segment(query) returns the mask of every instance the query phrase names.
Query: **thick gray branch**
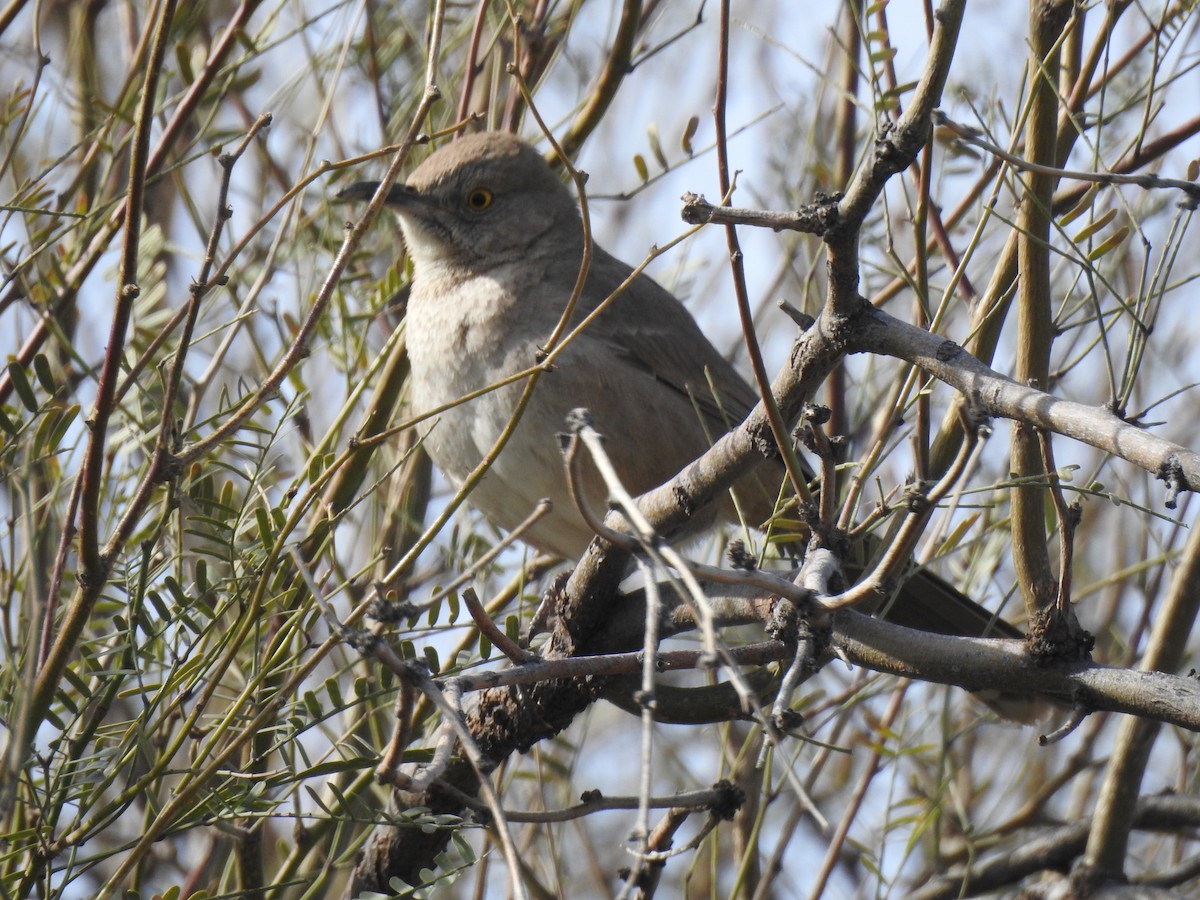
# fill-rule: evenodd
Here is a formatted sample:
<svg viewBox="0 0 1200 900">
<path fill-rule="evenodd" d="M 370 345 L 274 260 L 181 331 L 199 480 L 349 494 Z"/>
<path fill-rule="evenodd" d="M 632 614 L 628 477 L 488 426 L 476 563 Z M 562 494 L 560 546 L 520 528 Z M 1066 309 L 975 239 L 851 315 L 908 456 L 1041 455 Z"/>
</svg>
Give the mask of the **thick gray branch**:
<svg viewBox="0 0 1200 900">
<path fill-rule="evenodd" d="M 1103 408 L 1061 399 L 1019 383 L 989 368 L 954 342 L 890 316 L 881 310 L 865 311 L 847 339 L 852 352 L 867 352 L 892 356 L 910 362 L 964 394 L 986 414 L 1025 422 L 1088 444 L 1134 464 L 1168 481 L 1168 490 L 1200 490 L 1200 454 L 1124 421 Z"/>
</svg>

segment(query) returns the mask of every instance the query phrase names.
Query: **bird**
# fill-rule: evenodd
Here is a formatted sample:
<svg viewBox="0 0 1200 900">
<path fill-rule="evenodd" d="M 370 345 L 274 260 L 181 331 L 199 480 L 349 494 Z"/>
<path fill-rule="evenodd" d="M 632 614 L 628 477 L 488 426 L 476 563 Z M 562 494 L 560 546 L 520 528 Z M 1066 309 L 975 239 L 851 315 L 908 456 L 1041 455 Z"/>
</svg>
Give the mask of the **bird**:
<svg viewBox="0 0 1200 900">
<path fill-rule="evenodd" d="M 386 203 L 397 214 L 414 272 L 405 320 L 411 371 L 410 404 L 417 415 L 440 409 L 423 445 L 450 483 L 461 486 L 507 427 L 525 387 L 522 381 L 508 383 L 455 405 L 463 396 L 483 391 L 534 365 L 565 310 L 579 274 L 587 240 L 576 199 L 534 146 L 507 132 L 467 134 L 435 151 L 387 193 Z M 710 447 L 714 440 L 744 420 L 759 400 L 757 393 L 707 338 L 683 303 L 649 276 L 634 270 L 593 242 L 587 277 L 569 322 L 572 327 L 603 308 L 543 373 L 511 438 L 468 500 L 491 522 L 505 531 L 516 527 L 545 496 L 554 509 L 521 535 L 535 549 L 570 559 L 578 558 L 595 535 L 570 497 L 557 437 L 572 409 L 589 409 L 623 485 L 635 496 L 666 482 Z M 900 586 L 886 618 L 925 631 L 968 636 L 1017 637 L 1021 633 L 926 568 L 918 568 Z M 779 479 L 775 475 L 735 486 L 752 520 L 762 522 L 772 514 Z M 690 533 L 735 518 L 735 505 L 723 501 L 689 523 Z M 593 509 L 604 509 L 609 495 L 596 471 L 584 471 L 584 492 Z M 379 182 L 359 181 L 341 191 L 343 199 L 369 199 Z"/>
</svg>

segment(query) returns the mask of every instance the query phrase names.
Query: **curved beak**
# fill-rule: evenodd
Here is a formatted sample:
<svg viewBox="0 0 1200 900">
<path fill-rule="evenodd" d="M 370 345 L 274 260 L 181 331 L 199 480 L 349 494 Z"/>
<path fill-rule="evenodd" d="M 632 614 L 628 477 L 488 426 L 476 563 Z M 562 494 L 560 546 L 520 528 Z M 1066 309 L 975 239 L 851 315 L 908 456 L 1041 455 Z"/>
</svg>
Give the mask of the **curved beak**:
<svg viewBox="0 0 1200 900">
<path fill-rule="evenodd" d="M 410 207 L 420 203 L 424 200 L 416 190 L 402 183 L 394 183 L 390 189 L 384 202 L 389 206 L 404 207 Z M 380 184 L 378 181 L 361 181 L 350 184 L 336 195 L 339 199 L 355 201 L 369 201 L 375 194 Z"/>
</svg>

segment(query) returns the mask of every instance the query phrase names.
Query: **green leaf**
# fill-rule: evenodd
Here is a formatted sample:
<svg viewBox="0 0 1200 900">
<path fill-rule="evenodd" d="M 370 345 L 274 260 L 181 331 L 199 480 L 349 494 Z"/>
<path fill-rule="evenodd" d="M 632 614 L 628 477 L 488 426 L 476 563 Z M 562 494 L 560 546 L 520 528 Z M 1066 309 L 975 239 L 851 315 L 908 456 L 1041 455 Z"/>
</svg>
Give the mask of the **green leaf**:
<svg viewBox="0 0 1200 900">
<path fill-rule="evenodd" d="M 79 708 L 75 703 L 76 698 L 85 698 L 91 696 L 91 688 L 86 679 L 73 668 L 69 666 L 63 669 L 63 679 L 70 684 L 69 690 L 60 692 L 59 698 L 70 712 L 77 713 Z"/>
<path fill-rule="evenodd" d="M 1110 209 L 1082 228 L 1073 236 L 1072 240 L 1078 243 L 1087 239 L 1106 226 L 1117 216 L 1117 209 Z"/>
<path fill-rule="evenodd" d="M 639 178 L 644 183 L 649 180 L 649 171 L 644 157 L 640 154 L 634 154 L 633 159 L 633 163 Z"/>
<path fill-rule="evenodd" d="M 54 378 L 50 363 L 45 354 L 39 353 L 34 358 L 33 363 L 34 371 L 39 383 L 45 392 L 50 395 L 57 393 L 58 388 Z"/>
<path fill-rule="evenodd" d="M 176 578 L 167 574 L 164 578 L 164 584 L 172 596 L 176 603 L 187 606 L 188 601 L 186 593 Z"/>
<path fill-rule="evenodd" d="M 58 450 L 70 427 L 78 416 L 81 408 L 79 404 L 72 404 L 59 412 L 55 418 L 54 428 L 49 438 L 49 450 L 54 451 Z"/>
<path fill-rule="evenodd" d="M 179 74 L 181 79 L 184 84 L 191 84 L 195 79 L 195 75 L 191 65 L 190 48 L 188 44 L 183 42 L 177 42 L 174 48 Z"/>
<path fill-rule="evenodd" d="M 692 115 L 688 120 L 681 138 L 681 148 L 689 157 L 694 154 L 693 141 L 698 129 L 699 123 L 699 116 Z"/>
<path fill-rule="evenodd" d="M 304 705 L 310 716 L 315 719 L 319 719 L 323 716 L 324 711 L 315 693 L 315 692 L 308 690 L 303 693 L 303 699 Z"/>
<path fill-rule="evenodd" d="M 324 454 L 315 454 L 310 459 L 308 465 L 307 478 L 310 484 L 317 482 L 325 467 L 324 462 Z"/>
<path fill-rule="evenodd" d="M 309 785 L 305 785 L 304 788 L 310 797 L 317 806 L 328 815 L 333 815 L 333 811 L 324 803 L 319 793 Z"/>
<path fill-rule="evenodd" d="M 169 607 L 158 592 L 154 590 L 149 590 L 146 595 L 147 598 L 162 621 L 169 621 L 171 616 Z"/>
<path fill-rule="evenodd" d="M 1124 225 L 1089 252 L 1088 257 L 1088 261 L 1094 261 L 1106 255 L 1125 241 L 1130 233 L 1130 226 Z"/>
<path fill-rule="evenodd" d="M 458 620 L 461 610 L 461 602 L 457 591 L 452 591 L 446 599 L 450 610 L 449 624 L 454 625 Z"/>
<path fill-rule="evenodd" d="M 938 555 L 944 555 L 954 550 L 959 544 L 963 538 L 979 519 L 979 514 L 975 513 L 968 516 L 956 525 L 949 534 L 942 542 L 938 549 Z"/>
<path fill-rule="evenodd" d="M 471 865 L 475 862 L 476 858 L 473 847 L 458 830 L 451 832 L 451 839 L 462 858 L 467 865 Z"/>
<path fill-rule="evenodd" d="M 342 694 L 340 688 L 340 680 L 336 677 L 329 677 L 325 683 L 325 690 L 335 708 L 339 709 L 345 706 Z"/>
<path fill-rule="evenodd" d="M 274 542 L 271 521 L 269 512 L 265 509 L 261 507 L 257 507 L 254 512 L 261 543 L 266 550 L 270 551 Z"/>
<path fill-rule="evenodd" d="M 647 134 L 650 147 L 652 154 L 663 170 L 669 169 L 669 163 L 663 151 L 657 126 L 653 121 L 647 128 Z"/>
<path fill-rule="evenodd" d="M 332 760 L 314 765 L 297 774 L 299 778 L 325 777 L 346 772 L 360 772 L 365 768 L 372 765 L 373 761 L 363 757 L 353 757 L 351 758 Z"/>
<path fill-rule="evenodd" d="M 1099 189 L 1099 184 L 1093 183 L 1085 192 L 1079 202 L 1059 219 L 1059 224 L 1064 227 L 1077 219 L 1090 209 L 1094 202 Z"/>
<path fill-rule="evenodd" d="M 35 456 L 41 457 L 53 451 L 53 447 L 48 447 L 56 418 L 52 413 L 40 417 L 34 438 L 33 446 Z"/>
<path fill-rule="evenodd" d="M 13 360 L 8 363 L 8 370 L 13 387 L 19 398 L 28 411 L 37 413 L 39 407 L 25 370 L 17 361 Z"/>
</svg>

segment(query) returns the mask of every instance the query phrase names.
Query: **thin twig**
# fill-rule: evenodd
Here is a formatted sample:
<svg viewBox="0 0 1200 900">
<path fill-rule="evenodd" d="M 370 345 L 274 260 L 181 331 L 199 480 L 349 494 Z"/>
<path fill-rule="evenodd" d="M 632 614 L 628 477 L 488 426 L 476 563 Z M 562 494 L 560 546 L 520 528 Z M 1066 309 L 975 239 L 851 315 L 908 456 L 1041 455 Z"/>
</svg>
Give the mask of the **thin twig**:
<svg viewBox="0 0 1200 900">
<path fill-rule="evenodd" d="M 745 277 L 744 260 L 734 225 L 730 224 L 725 227 L 735 297 L 744 342 L 754 377 L 754 383 L 759 394 L 770 430 L 785 467 L 792 490 L 804 501 L 810 500 L 807 474 L 792 445 L 790 434 L 775 396 L 757 338 Z M 720 0 L 716 98 L 713 109 L 716 137 L 718 180 L 723 202 L 728 202 L 732 195 L 733 183 L 729 161 L 726 116 L 729 76 L 730 0 Z"/>
<path fill-rule="evenodd" d="M 954 462 L 937 484 L 922 496 L 915 489 L 909 499 L 909 510 L 896 534 L 873 571 L 856 586 L 834 597 L 826 598 L 818 597 L 817 602 L 826 609 L 837 609 L 851 607 L 878 597 L 886 585 L 896 578 L 910 559 L 930 516 L 937 505 L 958 483 L 973 453 L 979 429 L 967 427 L 964 431 L 966 438 L 960 446 Z"/>
<path fill-rule="evenodd" d="M 448 596 L 473 579 L 481 571 L 488 567 L 507 549 L 523 537 L 528 530 L 552 511 L 553 506 L 549 499 L 543 497 L 535 506 L 533 511 L 490 549 L 452 581 L 435 592 L 421 604 L 421 608 L 428 608 Z M 385 582 L 391 579 L 383 578 Z"/>
<path fill-rule="evenodd" d="M 513 663 L 521 663 L 537 657 L 537 655 L 523 649 L 508 637 L 496 624 L 488 614 L 474 589 L 468 586 L 462 593 L 463 600 L 472 618 L 480 632 Z"/>
<path fill-rule="evenodd" d="M 43 721 L 54 690 L 101 593 L 107 582 L 113 557 L 100 551 L 101 497 L 104 480 L 108 424 L 114 410 L 115 393 L 134 301 L 141 290 L 136 285 L 141 216 L 148 165 L 149 140 L 154 116 L 154 105 L 175 7 L 175 0 L 165 0 L 156 11 L 153 45 L 144 80 L 142 100 L 138 107 L 130 155 L 128 188 L 126 199 L 126 234 L 118 278 L 119 287 L 105 356 L 101 369 L 96 400 L 86 422 L 90 433 L 80 474 L 81 488 L 79 497 L 78 528 L 80 563 L 80 588 L 58 626 L 55 639 L 40 668 L 27 711 L 33 721 Z"/>
<path fill-rule="evenodd" d="M 1147 190 L 1164 189 L 1177 189 L 1187 196 L 1186 205 L 1193 209 L 1200 204 L 1200 182 L 1163 177 L 1154 173 L 1136 174 L 1124 174 L 1116 172 L 1094 172 L 1061 168 L 1056 166 L 1041 164 L 1010 152 L 987 140 L 975 129 L 952 120 L 942 110 L 935 110 L 934 115 L 935 124 L 952 131 L 958 140 L 983 150 L 1019 170 L 1052 178 L 1093 183 L 1105 186 L 1118 185 L 1133 185 Z"/>
<path fill-rule="evenodd" d="M 505 816 L 511 823 L 550 824 L 572 821 L 603 811 L 636 811 L 644 800 L 650 809 L 683 809 L 692 811 L 710 808 L 724 797 L 723 790 L 719 787 L 687 791 L 667 796 L 653 796 L 646 798 L 639 796 L 607 796 L 596 790 L 583 791 L 581 803 L 560 809 L 539 811 L 505 810 Z M 459 791 L 454 794 L 465 805 L 473 809 L 487 809 L 486 804 Z M 453 788 L 447 785 L 446 790 L 454 792 Z"/>
</svg>

